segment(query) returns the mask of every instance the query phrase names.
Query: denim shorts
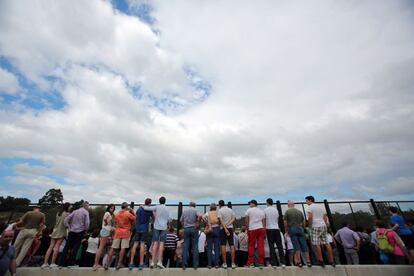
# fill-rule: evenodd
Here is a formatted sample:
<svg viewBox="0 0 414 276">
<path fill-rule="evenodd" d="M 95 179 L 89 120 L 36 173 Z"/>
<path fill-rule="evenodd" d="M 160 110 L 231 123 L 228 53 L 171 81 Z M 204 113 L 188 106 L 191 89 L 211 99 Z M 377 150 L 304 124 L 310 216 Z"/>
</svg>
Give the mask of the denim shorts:
<svg viewBox="0 0 414 276">
<path fill-rule="evenodd" d="M 152 241 L 156 241 L 165 242 L 166 240 L 166 238 L 167 230 L 161 230 L 153 229 Z"/>
<path fill-rule="evenodd" d="M 107 230 L 109 229 L 102 228 L 100 232 L 100 236 L 103 237 L 107 237 L 111 236 L 111 231 Z"/>
</svg>

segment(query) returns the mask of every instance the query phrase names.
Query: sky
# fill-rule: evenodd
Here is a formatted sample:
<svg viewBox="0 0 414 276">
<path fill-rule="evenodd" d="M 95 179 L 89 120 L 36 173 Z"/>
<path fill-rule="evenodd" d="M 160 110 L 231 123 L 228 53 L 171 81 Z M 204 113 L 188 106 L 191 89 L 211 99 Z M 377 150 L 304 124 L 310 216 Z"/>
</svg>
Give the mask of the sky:
<svg viewBox="0 0 414 276">
<path fill-rule="evenodd" d="M 132 201 L 141 202 L 147 197 L 167 196 L 167 202 L 191 201 L 206 203 L 220 199 L 243 203 L 252 198 L 262 201 L 268 197 L 285 201 L 290 198 L 301 200 L 310 193 L 318 200 L 363 200 L 367 199 L 414 200 L 414 40 L 414 7 L 410 1 L 369 0 L 365 1 L 225 1 L 92 0 L 54 1 L 17 1 L 0 1 L 0 195 L 30 198 L 34 203 L 50 188 L 60 188 L 67 201 L 86 199 L 93 203 Z"/>
</svg>

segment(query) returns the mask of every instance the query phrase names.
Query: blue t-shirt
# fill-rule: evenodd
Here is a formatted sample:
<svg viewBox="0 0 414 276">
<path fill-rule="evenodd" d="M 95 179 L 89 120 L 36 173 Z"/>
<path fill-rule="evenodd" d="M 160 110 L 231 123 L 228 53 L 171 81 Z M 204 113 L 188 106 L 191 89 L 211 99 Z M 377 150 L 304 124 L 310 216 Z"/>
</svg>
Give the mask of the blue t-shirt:
<svg viewBox="0 0 414 276">
<path fill-rule="evenodd" d="M 397 230 L 397 234 L 400 236 L 402 236 L 411 235 L 412 233 L 410 229 L 406 227 L 404 219 L 403 220 L 402 216 L 396 215 L 392 215 L 390 219 L 392 224 L 398 224 L 399 226 Z"/>
<path fill-rule="evenodd" d="M 149 230 L 149 225 L 150 219 L 153 215 L 152 211 L 147 211 L 140 207 L 136 212 L 136 221 L 135 228 L 137 232 L 148 232 Z"/>
</svg>

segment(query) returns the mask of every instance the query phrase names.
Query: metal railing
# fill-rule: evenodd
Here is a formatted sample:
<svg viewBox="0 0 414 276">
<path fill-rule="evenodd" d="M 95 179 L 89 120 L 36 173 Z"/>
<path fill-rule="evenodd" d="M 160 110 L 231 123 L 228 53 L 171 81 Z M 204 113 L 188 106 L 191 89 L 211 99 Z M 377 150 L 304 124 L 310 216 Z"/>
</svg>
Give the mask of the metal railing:
<svg viewBox="0 0 414 276">
<path fill-rule="evenodd" d="M 373 199 L 364 201 L 331 201 L 325 200 L 314 203 L 323 205 L 327 214 L 332 232 L 335 233 L 344 221 L 348 222 L 352 225 L 368 229 L 372 228 L 375 220 L 380 219 L 387 221 L 390 215 L 388 208 L 393 205 L 398 208 L 401 214 L 406 220 L 410 219 L 414 219 L 414 201 L 376 201 Z M 10 223 L 19 218 L 25 212 L 33 208 L 34 204 L 15 206 L 6 208 L 0 204 L 0 222 Z M 102 217 L 107 204 L 90 204 L 92 216 L 91 217 L 91 227 L 100 227 Z M 166 204 L 172 215 L 174 224 L 178 232 L 181 227 L 179 220 L 183 210 L 188 205 L 181 202 L 177 204 Z M 227 205 L 235 211 L 236 215 L 236 227 L 241 227 L 244 223 L 244 212 L 250 207 L 246 204 L 228 202 Z M 56 213 L 59 207 L 56 205 L 42 205 L 42 211 L 46 214 L 46 218 L 48 226 L 53 226 Z M 277 209 L 279 213 L 279 225 L 282 231 L 284 231 L 283 219 L 283 215 L 287 207 L 287 203 L 277 200 L 274 205 Z M 296 202 L 295 208 L 299 209 L 307 218 L 306 206 L 306 202 Z M 201 213 L 206 213 L 209 209 L 209 204 L 198 204 L 196 208 Z M 262 208 L 266 207 L 266 203 L 259 203 L 257 207 Z M 131 208 L 137 207 L 138 204 L 131 202 Z M 118 209 L 121 204 L 115 204 Z"/>
</svg>

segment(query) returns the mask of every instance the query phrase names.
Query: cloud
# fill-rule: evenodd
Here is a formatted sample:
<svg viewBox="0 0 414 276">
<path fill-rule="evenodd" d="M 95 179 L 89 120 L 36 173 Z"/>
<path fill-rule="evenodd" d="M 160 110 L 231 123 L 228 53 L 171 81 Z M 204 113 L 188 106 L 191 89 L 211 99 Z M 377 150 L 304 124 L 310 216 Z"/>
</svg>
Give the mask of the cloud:
<svg viewBox="0 0 414 276">
<path fill-rule="evenodd" d="M 11 94 L 16 94 L 19 89 L 19 84 L 17 79 L 16 76 L 0 67 L 0 92 Z"/>
<path fill-rule="evenodd" d="M 28 158 L 41 160 L 43 165 L 21 164 L 14 167 L 14 175 L 7 178 L 8 183 L 16 185 L 18 192 L 24 187 L 60 187 L 68 200 L 76 200 L 84 196 L 94 203 L 128 200 L 141 201 L 148 196 L 155 198 L 161 194 L 175 200 L 274 195 L 279 198 L 293 194 L 313 194 L 330 199 L 401 196 L 404 190 L 406 199 L 414 194 L 407 186 L 414 175 L 413 118 L 414 63 L 413 59 L 412 8 L 399 1 L 380 1 L 360 3 L 319 2 L 315 4 L 263 1 L 259 3 L 223 1 L 218 2 L 154 1 L 151 15 L 154 20 L 151 27 L 134 17 L 113 10 L 109 2 L 95 1 L 50 4 L 46 6 L 31 1 L 26 4 L 7 2 L 1 10 L 0 25 L 0 50 L 22 74 L 39 85 L 56 89 L 67 104 L 60 110 L 47 109 L 41 111 L 14 109 L 0 110 L 0 156 L 10 158 Z M 164 103 L 148 104 L 148 98 L 168 94 L 182 102 L 193 103 L 195 86 L 201 85 L 196 74 L 190 81 L 184 69 L 188 64 L 208 80 L 213 88 L 208 97 L 177 112 L 160 112 L 158 106 Z M 43 192 L 39 189 L 31 196 L 40 197 Z"/>
</svg>

